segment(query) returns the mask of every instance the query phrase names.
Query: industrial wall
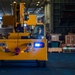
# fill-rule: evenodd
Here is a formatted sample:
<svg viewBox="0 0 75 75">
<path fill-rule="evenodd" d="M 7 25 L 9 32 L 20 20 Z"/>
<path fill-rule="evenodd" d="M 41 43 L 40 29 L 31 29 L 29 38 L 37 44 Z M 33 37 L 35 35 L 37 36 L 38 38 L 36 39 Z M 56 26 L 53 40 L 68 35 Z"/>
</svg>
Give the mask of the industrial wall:
<svg viewBox="0 0 75 75">
<path fill-rule="evenodd" d="M 75 0 L 53 0 L 53 29 L 54 33 L 62 33 L 63 35 L 67 34 L 71 32 L 71 33 L 75 33 Z"/>
</svg>

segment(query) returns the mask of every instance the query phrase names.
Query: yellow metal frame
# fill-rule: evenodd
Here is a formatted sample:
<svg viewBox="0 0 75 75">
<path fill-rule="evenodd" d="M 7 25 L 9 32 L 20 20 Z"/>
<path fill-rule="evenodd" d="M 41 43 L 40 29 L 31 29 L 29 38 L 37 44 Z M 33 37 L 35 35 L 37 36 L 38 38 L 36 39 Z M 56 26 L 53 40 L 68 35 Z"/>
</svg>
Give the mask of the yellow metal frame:
<svg viewBox="0 0 75 75">
<path fill-rule="evenodd" d="M 42 60 L 46 61 L 47 59 L 47 42 L 46 38 L 40 39 L 21 39 L 22 36 L 26 36 L 27 35 L 28 37 L 29 33 L 24 33 L 26 32 L 22 33 L 16 33 L 15 30 L 12 34 L 11 32 L 10 35 L 9 34 L 8 39 L 0 39 L 0 56 L 0 60 Z M 23 16 L 24 18 L 24 3 L 20 3 L 20 16 L 19 14 L 20 18 L 20 21 L 21 24 L 26 23 L 28 25 L 36 25 L 36 15 L 29 15 L 29 20 L 27 21 L 23 21 L 25 20 L 21 17 Z M 8 16 L 11 18 L 13 18 L 13 24 L 10 23 L 14 28 L 14 24 L 16 28 L 16 24 L 20 22 L 18 22 L 16 20 L 16 10 L 17 10 L 15 5 L 14 8 L 15 10 L 13 11 L 14 13 L 13 17 Z M 42 48 L 34 48 L 34 42 L 43 42 L 44 43 L 44 47 Z M 10 51 L 11 52 L 5 52 L 3 49 L 2 44 L 1 46 L 2 43 L 6 43 L 8 48 Z M 25 51 L 27 47 L 27 44 L 30 43 L 32 44 L 32 47 L 29 52 L 25 52 Z M 20 53 L 17 55 L 14 54 L 15 47 L 16 48 L 19 47 L 20 49 Z M 7 24 L 5 23 L 9 24 L 9 23 L 10 19 L 9 21 L 8 19 L 6 23 L 6 17 L 4 17 L 3 23 Z"/>
<path fill-rule="evenodd" d="M 10 33 L 10 36 L 9 34 L 8 39 L 17 39 L 17 38 L 21 39 L 21 36 L 29 36 L 29 33 L 25 32 L 27 33 Z M 18 37 L 18 35 L 19 35 L 19 36 Z"/>
<path fill-rule="evenodd" d="M 4 40 L 6 39 L 2 39 L 1 38 L 0 43 L 6 43 L 7 44 L 10 51 L 11 52 L 7 53 L 3 51 L 1 45 L 0 48 L 0 60 L 47 60 L 47 42 L 46 44 L 47 40 L 43 39 L 44 40 L 39 39 L 41 40 L 34 39 L 36 40 L 31 39 L 33 40 L 29 39 L 24 40 L 26 39 L 19 39 L 18 41 L 15 39 L 8 39 Z M 28 52 L 24 52 L 24 51 L 26 48 L 27 43 L 30 43 L 34 44 L 34 42 L 39 42 L 37 41 L 42 42 L 44 42 L 45 45 L 44 48 L 35 48 L 33 47 L 31 51 L 27 53 Z M 18 44 L 18 45 L 21 50 L 19 55 L 13 55 L 14 50 L 17 46 L 17 42 Z"/>
</svg>

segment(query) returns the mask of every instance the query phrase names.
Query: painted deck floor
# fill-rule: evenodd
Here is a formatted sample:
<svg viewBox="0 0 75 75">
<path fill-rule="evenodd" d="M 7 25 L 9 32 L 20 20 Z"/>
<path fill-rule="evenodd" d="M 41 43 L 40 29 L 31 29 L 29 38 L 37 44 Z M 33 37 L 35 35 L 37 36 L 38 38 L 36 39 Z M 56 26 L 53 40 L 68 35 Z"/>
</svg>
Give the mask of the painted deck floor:
<svg viewBox="0 0 75 75">
<path fill-rule="evenodd" d="M 75 53 L 48 53 L 48 59 L 46 68 L 37 68 L 36 65 L 35 61 L 29 61 L 31 62 L 27 61 L 3 61 L 5 62 L 1 65 L 3 66 L 0 66 L 0 75 L 75 75 Z"/>
</svg>

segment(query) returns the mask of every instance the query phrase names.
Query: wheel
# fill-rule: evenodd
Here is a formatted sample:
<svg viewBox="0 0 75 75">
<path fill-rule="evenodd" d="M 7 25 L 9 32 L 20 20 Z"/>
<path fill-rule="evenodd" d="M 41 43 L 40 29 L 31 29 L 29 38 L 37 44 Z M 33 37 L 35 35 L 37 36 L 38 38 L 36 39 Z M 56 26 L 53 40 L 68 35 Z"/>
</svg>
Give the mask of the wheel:
<svg viewBox="0 0 75 75">
<path fill-rule="evenodd" d="M 37 60 L 36 63 L 37 63 L 37 67 L 46 67 L 46 61 L 41 61 Z"/>
<path fill-rule="evenodd" d="M 3 66 L 4 60 L 1 60 L 1 68 Z"/>
<path fill-rule="evenodd" d="M 40 64 L 38 60 L 36 60 L 37 67 L 40 67 Z"/>
</svg>

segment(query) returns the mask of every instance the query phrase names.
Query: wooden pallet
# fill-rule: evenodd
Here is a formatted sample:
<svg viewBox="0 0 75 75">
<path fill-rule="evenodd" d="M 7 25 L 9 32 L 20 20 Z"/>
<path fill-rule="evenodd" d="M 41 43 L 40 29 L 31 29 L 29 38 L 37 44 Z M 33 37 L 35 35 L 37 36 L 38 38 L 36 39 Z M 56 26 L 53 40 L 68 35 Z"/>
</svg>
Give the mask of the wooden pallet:
<svg viewBox="0 0 75 75">
<path fill-rule="evenodd" d="M 75 50 L 63 50 L 63 53 L 75 53 Z"/>
<path fill-rule="evenodd" d="M 75 47 L 63 47 L 62 49 L 64 54 L 64 52 L 65 52 L 72 53 L 70 52 L 75 52 Z"/>
<path fill-rule="evenodd" d="M 58 53 L 62 52 L 62 48 L 48 48 L 48 52 L 52 53 L 53 52 L 58 52 Z"/>
</svg>

